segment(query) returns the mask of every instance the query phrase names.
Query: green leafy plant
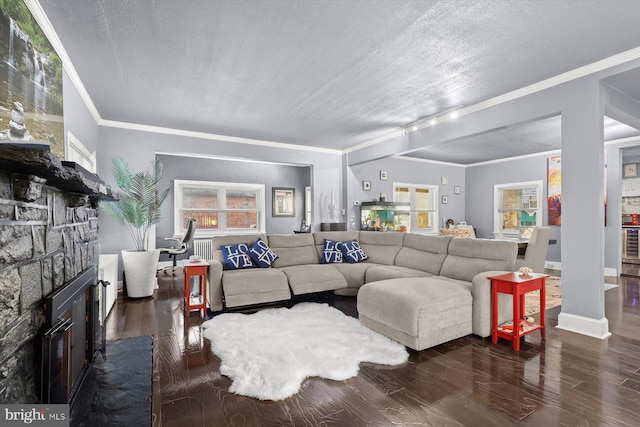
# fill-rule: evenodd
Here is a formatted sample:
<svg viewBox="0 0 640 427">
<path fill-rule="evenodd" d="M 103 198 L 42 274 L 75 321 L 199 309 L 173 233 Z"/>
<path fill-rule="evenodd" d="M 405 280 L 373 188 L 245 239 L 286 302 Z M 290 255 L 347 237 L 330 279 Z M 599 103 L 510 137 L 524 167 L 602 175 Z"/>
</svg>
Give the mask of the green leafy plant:
<svg viewBox="0 0 640 427">
<path fill-rule="evenodd" d="M 112 173 L 120 190 L 114 192 L 118 200 L 116 201 L 103 203 L 104 211 L 118 224 L 126 226 L 137 251 L 144 251 L 148 246 L 149 232 L 152 225 L 158 223 L 161 218 L 160 208 L 169 193 L 169 187 L 160 194 L 158 188 L 162 173 L 163 164 L 159 159 L 151 163 L 147 169 L 136 173 L 132 173 L 127 162 L 121 158 L 113 158 L 112 163 Z"/>
</svg>

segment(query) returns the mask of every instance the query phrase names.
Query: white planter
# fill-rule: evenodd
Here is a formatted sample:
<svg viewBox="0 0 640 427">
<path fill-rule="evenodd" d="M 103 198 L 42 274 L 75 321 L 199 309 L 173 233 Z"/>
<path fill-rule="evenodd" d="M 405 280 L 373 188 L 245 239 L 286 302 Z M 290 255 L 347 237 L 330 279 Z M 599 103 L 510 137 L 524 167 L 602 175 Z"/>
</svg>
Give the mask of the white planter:
<svg viewBox="0 0 640 427">
<path fill-rule="evenodd" d="M 157 266 L 160 250 L 156 249 L 145 251 L 123 250 L 122 254 L 125 276 L 127 293 L 130 298 L 139 298 L 152 296 L 155 287 Z"/>
</svg>

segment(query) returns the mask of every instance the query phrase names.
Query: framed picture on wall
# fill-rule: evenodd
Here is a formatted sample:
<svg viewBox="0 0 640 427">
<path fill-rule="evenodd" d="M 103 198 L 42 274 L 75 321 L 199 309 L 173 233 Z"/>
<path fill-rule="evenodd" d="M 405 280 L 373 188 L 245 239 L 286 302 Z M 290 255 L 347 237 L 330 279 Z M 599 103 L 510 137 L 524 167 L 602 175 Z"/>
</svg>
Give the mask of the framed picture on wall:
<svg viewBox="0 0 640 427">
<path fill-rule="evenodd" d="M 448 204 L 448 197 L 447 195 L 443 195 L 441 199 L 442 204 Z"/>
<path fill-rule="evenodd" d="M 362 184 L 362 189 L 365 191 L 370 191 L 371 189 L 371 181 L 364 181 L 363 179 Z"/>
<path fill-rule="evenodd" d="M 272 187 L 272 217 L 295 217 L 295 188 L 282 188 Z"/>
</svg>

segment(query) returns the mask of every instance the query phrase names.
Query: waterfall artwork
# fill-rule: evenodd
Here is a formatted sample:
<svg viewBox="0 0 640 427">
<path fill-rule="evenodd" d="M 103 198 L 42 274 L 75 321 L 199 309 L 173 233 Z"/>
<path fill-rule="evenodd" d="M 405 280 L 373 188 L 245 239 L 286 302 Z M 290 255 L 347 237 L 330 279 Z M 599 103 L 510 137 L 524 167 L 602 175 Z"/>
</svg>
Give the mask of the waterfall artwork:
<svg viewBox="0 0 640 427">
<path fill-rule="evenodd" d="M 61 160 L 65 160 L 62 81 L 63 77 L 62 62 L 22 0 L 0 0 L 0 145 L 4 143 L 21 144 L 34 144 L 48 148 Z"/>
</svg>

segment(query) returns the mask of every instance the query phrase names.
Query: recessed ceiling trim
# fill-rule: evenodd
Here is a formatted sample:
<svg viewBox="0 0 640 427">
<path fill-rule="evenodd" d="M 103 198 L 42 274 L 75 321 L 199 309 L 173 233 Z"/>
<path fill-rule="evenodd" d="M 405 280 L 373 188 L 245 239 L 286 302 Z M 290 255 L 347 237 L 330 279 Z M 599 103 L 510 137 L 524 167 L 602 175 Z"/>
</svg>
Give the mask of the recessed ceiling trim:
<svg viewBox="0 0 640 427">
<path fill-rule="evenodd" d="M 97 124 L 101 126 L 119 128 L 146 132 L 150 132 L 194 138 L 205 139 L 229 142 L 241 144 L 246 144 L 293 150 L 317 152 L 338 155 L 342 155 L 342 151 L 339 150 L 285 143 L 259 140 L 206 133 L 200 132 L 146 125 L 115 121 L 101 119 Z"/>
<path fill-rule="evenodd" d="M 626 137 L 608 141 L 605 141 L 604 144 L 605 146 L 610 145 L 627 143 L 640 141 L 640 135 L 635 135 L 637 136 Z"/>
<path fill-rule="evenodd" d="M 452 112 L 448 112 L 436 117 L 423 122 L 417 121 L 417 130 L 428 128 L 452 120 L 456 120 L 460 117 L 499 105 L 516 99 L 521 98 L 546 89 L 614 67 L 636 59 L 640 58 L 640 46 L 595 62 L 563 73 L 544 80 L 495 97 L 454 111 L 457 117 L 452 117 Z M 404 135 L 413 130 L 409 130 L 405 128 L 354 146 L 343 150 L 344 153 L 350 153 Z"/>
<path fill-rule="evenodd" d="M 404 160 L 420 162 L 432 164 L 436 164 L 455 167 L 460 167 L 464 168 L 465 166 L 466 165 L 457 163 L 441 161 L 427 159 L 412 157 L 401 155 L 396 155 L 391 157 L 394 158 Z"/>
<path fill-rule="evenodd" d="M 258 160 L 243 158 L 227 156 L 214 155 L 210 155 L 198 153 L 172 152 L 158 151 L 154 154 L 158 155 L 162 155 L 180 157 L 198 158 L 205 159 L 210 159 L 251 163 L 266 164 L 286 166 L 305 168 L 310 167 L 313 165 L 307 164 L 301 164 L 282 162 L 278 162 L 263 160 Z"/>
<path fill-rule="evenodd" d="M 465 165 L 465 167 L 471 167 L 480 166 L 499 163 L 523 159 L 543 156 L 556 155 L 561 153 L 561 149 L 552 150 L 543 152 L 529 154 L 498 159 L 480 162 Z"/>
<path fill-rule="evenodd" d="M 70 59 L 51 23 L 45 13 L 40 4 L 37 0 L 23 0 L 28 8 L 60 58 L 66 72 L 92 116 L 97 123 L 102 119 L 73 64 Z"/>
</svg>

